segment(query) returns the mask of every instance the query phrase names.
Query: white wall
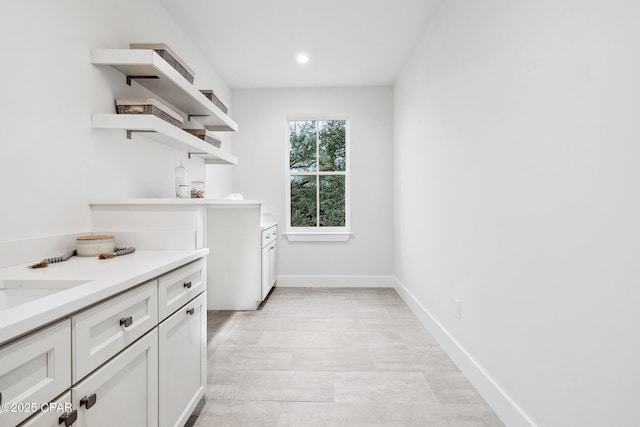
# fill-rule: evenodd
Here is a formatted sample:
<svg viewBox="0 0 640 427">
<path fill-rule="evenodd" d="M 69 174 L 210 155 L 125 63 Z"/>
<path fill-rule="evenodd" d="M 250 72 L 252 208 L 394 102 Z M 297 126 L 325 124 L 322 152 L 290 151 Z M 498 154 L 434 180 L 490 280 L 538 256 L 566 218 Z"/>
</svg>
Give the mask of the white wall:
<svg viewBox="0 0 640 427">
<path fill-rule="evenodd" d="M 45 0 L 4 3 L 0 17 L 0 47 L 3 65 L 0 69 L 0 119 L 2 123 L 0 134 L 0 201 L 0 242 L 90 230 L 89 199 L 112 197 L 173 197 L 174 169 L 182 159 L 192 179 L 204 179 L 207 174 L 213 182 L 209 192 L 227 194 L 231 189 L 229 169 L 213 170 L 200 159 L 187 160 L 186 154 L 146 138 L 127 140 L 123 130 L 95 130 L 90 127 L 91 112 L 106 113 L 115 112 L 113 96 L 136 96 L 148 93 L 136 83 L 128 88 L 124 76 L 110 67 L 95 66 L 90 63 L 90 48 L 128 48 L 130 42 L 165 42 L 196 72 L 195 87 L 214 90 L 224 102 L 231 104 L 230 90 L 202 58 L 199 52 L 163 8 L 153 0 L 126 1 Z"/>
<path fill-rule="evenodd" d="M 370 88 L 301 89 L 267 90 L 233 90 L 234 118 L 238 121 L 240 129 L 234 136 L 234 149 L 240 160 L 233 172 L 233 189 L 248 198 L 264 200 L 264 211 L 274 214 L 280 220 L 281 232 L 285 227 L 285 211 L 287 122 L 287 115 L 309 115 L 314 117 L 326 115 L 347 115 L 350 122 L 351 146 L 351 225 L 355 237 L 346 243 L 294 243 L 280 239 L 279 256 L 279 274 L 285 276 L 390 276 L 392 272 L 392 210 L 391 206 L 392 192 L 392 90 L 388 87 Z M 342 284 L 355 284 L 353 277 L 337 279 Z M 313 278 L 308 284 L 330 283 L 322 278 Z"/>
<path fill-rule="evenodd" d="M 446 346 L 459 356 L 454 340 L 531 420 L 541 426 L 640 426 L 640 339 L 640 262 L 640 199 L 638 195 L 640 147 L 640 58 L 638 54 L 640 3 L 631 1 L 536 1 L 489 0 L 478 2 L 451 0 L 441 3 L 415 53 L 394 87 L 395 142 L 394 151 L 394 270 L 401 285 L 450 333 Z M 485 393 L 508 425 L 525 425 L 524 417 L 506 407 L 510 403 L 485 386 Z M 454 318 L 453 296 L 462 300 L 462 321 Z"/>
</svg>

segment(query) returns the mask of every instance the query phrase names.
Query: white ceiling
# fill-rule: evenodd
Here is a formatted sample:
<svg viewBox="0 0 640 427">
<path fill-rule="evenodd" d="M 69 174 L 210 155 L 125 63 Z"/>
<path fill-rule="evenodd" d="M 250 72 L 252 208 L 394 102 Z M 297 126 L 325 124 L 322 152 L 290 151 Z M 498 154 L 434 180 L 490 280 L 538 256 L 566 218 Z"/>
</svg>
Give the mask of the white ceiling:
<svg viewBox="0 0 640 427">
<path fill-rule="evenodd" d="M 195 42 L 227 84 L 234 88 L 313 87 L 388 85 L 392 84 L 415 46 L 425 26 L 430 9 L 438 0 L 159 0 Z M 304 66 L 294 60 L 299 52 L 306 52 L 310 59 Z"/>
</svg>

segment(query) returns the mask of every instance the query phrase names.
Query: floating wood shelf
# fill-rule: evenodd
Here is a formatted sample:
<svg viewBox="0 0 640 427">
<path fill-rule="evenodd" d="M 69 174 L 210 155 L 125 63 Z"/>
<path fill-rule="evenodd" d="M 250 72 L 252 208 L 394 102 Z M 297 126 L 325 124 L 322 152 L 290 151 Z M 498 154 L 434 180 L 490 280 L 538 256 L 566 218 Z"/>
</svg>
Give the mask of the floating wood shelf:
<svg viewBox="0 0 640 427">
<path fill-rule="evenodd" d="M 233 165 L 237 164 L 237 158 L 231 154 L 220 149 L 157 117 L 151 115 L 115 114 L 92 114 L 92 127 L 98 129 L 122 129 L 127 131 L 127 136 L 130 137 L 138 132 L 144 132 L 144 136 L 186 152 L 192 155 L 203 158 L 207 164 L 226 164 Z"/>
<path fill-rule="evenodd" d="M 236 123 L 173 68 L 153 50 L 125 49 L 92 49 L 91 54 L 91 63 L 98 65 L 109 65 L 120 71 L 127 77 L 127 81 L 134 80 L 188 115 L 189 120 L 196 120 L 205 126 L 207 130 L 218 131 L 235 131 L 239 128 Z"/>
</svg>

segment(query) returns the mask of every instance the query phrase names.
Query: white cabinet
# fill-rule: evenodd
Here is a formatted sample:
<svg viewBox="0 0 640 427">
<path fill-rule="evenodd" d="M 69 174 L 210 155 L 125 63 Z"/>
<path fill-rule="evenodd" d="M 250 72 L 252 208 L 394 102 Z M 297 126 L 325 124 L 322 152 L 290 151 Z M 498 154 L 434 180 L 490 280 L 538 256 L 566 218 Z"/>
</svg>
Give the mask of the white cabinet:
<svg viewBox="0 0 640 427">
<path fill-rule="evenodd" d="M 157 329 L 154 329 L 72 388 L 72 398 L 73 406 L 78 412 L 77 427 L 99 427 L 115 426 L 122 427 L 156 427 L 158 423 L 158 338 Z"/>
<path fill-rule="evenodd" d="M 261 292 L 261 298 L 264 300 L 274 285 L 277 279 L 277 226 L 273 226 L 262 231 L 262 269 Z"/>
<path fill-rule="evenodd" d="M 73 381 L 76 382 L 88 374 L 103 363 L 157 325 L 158 317 L 157 282 L 154 280 L 122 295 L 100 304 L 73 317 L 72 321 L 74 362 L 73 367 Z"/>
<path fill-rule="evenodd" d="M 204 260 L 198 260 L 159 278 L 158 290 L 159 312 L 159 320 L 161 321 L 199 294 L 206 290 L 206 284 L 205 280 L 206 276 L 205 269 L 206 264 Z"/>
<path fill-rule="evenodd" d="M 50 403 L 46 406 L 46 410 L 39 413 L 22 424 L 18 427 L 58 427 L 63 426 L 67 427 L 72 426 L 76 426 L 77 416 L 77 410 L 73 409 L 71 398 L 71 392 L 67 390 L 61 397 Z"/>
<path fill-rule="evenodd" d="M 40 408 L 32 408 L 24 409 L 24 405 L 31 405 L 32 403 L 49 402 L 65 391 L 71 384 L 71 329 L 69 320 L 65 320 L 0 348 L 0 400 L 3 405 L 8 404 L 16 409 L 4 412 L 0 409 L 0 426 L 15 426 L 36 412 Z"/>
<path fill-rule="evenodd" d="M 276 276 L 276 249 L 264 251 L 265 244 L 268 248 L 277 241 L 277 228 L 273 226 L 263 230 L 261 223 L 261 214 L 260 205 L 232 206 L 223 206 L 205 205 L 206 237 L 206 246 L 211 250 L 207 260 L 208 310 L 256 310 L 273 284 Z"/>
<path fill-rule="evenodd" d="M 54 324 L 0 347 L 0 403 L 16 409 L 0 413 L 0 427 L 27 427 L 76 426 L 99 427 L 103 426 L 136 427 L 178 426 L 184 424 L 205 392 L 206 384 L 206 260 L 202 258 L 111 298 L 103 301 Z M 158 311 L 164 314 L 159 320 Z"/>
<path fill-rule="evenodd" d="M 159 325 L 159 427 L 183 426 L 204 394 L 206 386 L 206 334 L 206 291 L 179 309 Z"/>
</svg>

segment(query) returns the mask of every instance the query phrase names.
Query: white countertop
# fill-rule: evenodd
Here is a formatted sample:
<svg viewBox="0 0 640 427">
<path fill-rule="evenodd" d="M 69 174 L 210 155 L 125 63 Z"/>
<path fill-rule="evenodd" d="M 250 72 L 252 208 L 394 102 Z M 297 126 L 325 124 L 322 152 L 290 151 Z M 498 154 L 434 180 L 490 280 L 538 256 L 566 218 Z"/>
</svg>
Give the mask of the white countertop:
<svg viewBox="0 0 640 427">
<path fill-rule="evenodd" d="M 263 201 L 257 200 L 243 200 L 221 199 L 193 198 L 130 198 L 126 199 L 97 199 L 88 201 L 90 205 L 261 205 Z"/>
<path fill-rule="evenodd" d="M 0 269 L 0 280 L 82 280 L 88 282 L 33 301 L 0 311 L 0 345 L 17 337 L 126 290 L 170 271 L 184 264 L 200 258 L 208 254 L 208 248 L 198 250 L 174 251 L 137 251 L 131 254 L 106 260 L 100 260 L 94 257 L 72 257 L 69 261 L 52 264 L 42 269 L 30 269 L 27 264 L 13 266 Z"/>
<path fill-rule="evenodd" d="M 263 220 L 265 219 L 261 220 L 261 226 L 262 230 L 265 230 L 273 226 L 277 225 L 277 221 L 273 220 Z"/>
</svg>

